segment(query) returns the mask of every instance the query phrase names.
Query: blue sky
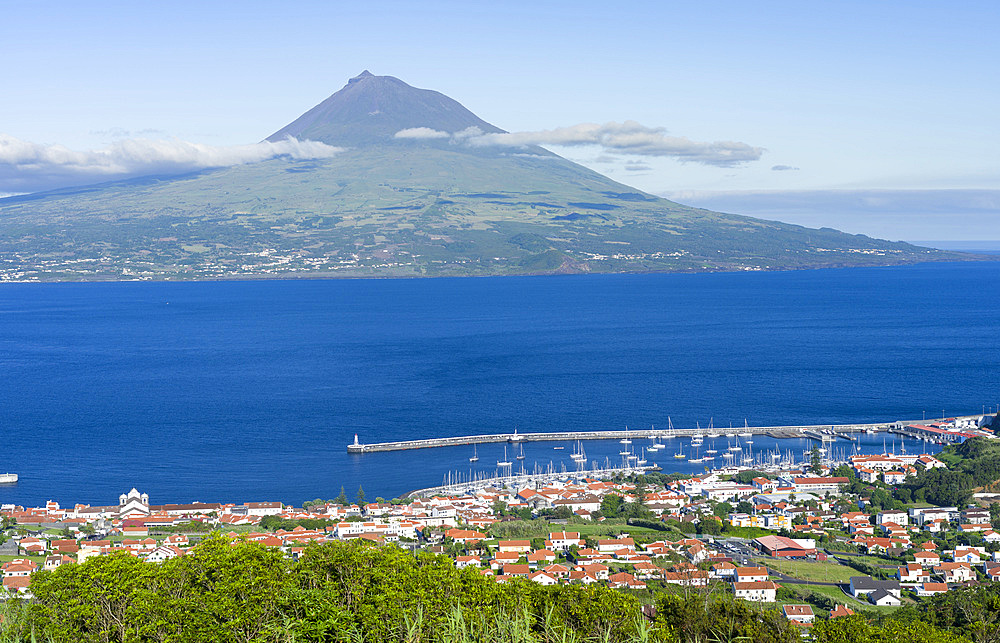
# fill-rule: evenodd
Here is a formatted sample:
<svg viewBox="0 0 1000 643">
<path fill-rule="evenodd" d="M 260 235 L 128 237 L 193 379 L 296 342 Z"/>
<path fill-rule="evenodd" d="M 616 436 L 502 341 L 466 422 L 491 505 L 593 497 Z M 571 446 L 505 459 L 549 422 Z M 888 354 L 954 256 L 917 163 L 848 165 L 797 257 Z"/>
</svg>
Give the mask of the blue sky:
<svg viewBox="0 0 1000 643">
<path fill-rule="evenodd" d="M 733 141 L 764 149 L 759 159 L 729 168 L 668 157 L 628 157 L 596 147 L 551 148 L 627 184 L 693 204 L 724 203 L 726 210 L 816 224 L 904 239 L 1000 238 L 1000 43 L 1000 10 L 995 2 L 641 2 L 371 3 L 348 7 L 328 2 L 148 3 L 0 3 L 0 135 L 39 146 L 61 145 L 74 151 L 99 150 L 127 138 L 179 140 L 207 147 L 253 144 L 285 125 L 365 69 L 446 93 L 494 125 L 517 132 L 632 120 L 696 142 Z M 851 208 L 845 194 L 879 196 L 870 212 Z M 933 207 L 923 208 L 906 192 L 919 189 L 933 195 Z"/>
</svg>

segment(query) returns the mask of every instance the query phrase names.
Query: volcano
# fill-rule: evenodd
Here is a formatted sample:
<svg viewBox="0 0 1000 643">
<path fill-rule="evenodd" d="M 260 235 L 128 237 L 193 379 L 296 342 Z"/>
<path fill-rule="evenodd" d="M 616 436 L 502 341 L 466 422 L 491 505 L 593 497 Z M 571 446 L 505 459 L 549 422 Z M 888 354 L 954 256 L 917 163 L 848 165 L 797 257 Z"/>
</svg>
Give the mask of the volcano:
<svg viewBox="0 0 1000 643">
<path fill-rule="evenodd" d="M 365 72 L 349 80 L 346 86 L 266 139 L 273 142 L 290 137 L 321 142 L 341 149 L 332 157 L 308 160 L 282 158 L 177 176 L 158 176 L 0 199 L 0 280 L 217 279 L 283 277 L 392 277 L 609 272 L 758 270 L 894 264 L 968 257 L 907 244 L 688 207 L 631 188 L 537 146 L 470 145 L 468 138 L 504 132 L 445 95 Z"/>
</svg>

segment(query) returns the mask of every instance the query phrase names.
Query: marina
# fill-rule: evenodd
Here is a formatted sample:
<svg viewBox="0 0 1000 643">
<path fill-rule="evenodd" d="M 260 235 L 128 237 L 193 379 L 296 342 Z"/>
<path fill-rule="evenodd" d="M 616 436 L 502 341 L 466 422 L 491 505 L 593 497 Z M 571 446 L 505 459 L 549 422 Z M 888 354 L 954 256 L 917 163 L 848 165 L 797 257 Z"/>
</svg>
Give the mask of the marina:
<svg viewBox="0 0 1000 643">
<path fill-rule="evenodd" d="M 557 432 L 519 432 L 515 429 L 512 433 L 488 434 L 373 443 L 361 443 L 357 434 L 347 448 L 348 454 L 360 454 L 430 448 L 495 443 L 517 444 L 524 442 L 547 441 L 577 441 L 616 440 L 623 445 L 621 455 L 627 455 L 635 432 L 627 429 L 621 430 L 571 431 Z M 830 424 L 802 426 L 745 427 L 736 432 L 724 434 L 726 438 L 739 438 L 763 435 L 778 439 L 811 438 L 825 443 L 840 439 L 851 441 L 858 440 L 853 434 L 887 432 L 915 435 L 905 427 L 923 422 L 923 420 L 899 421 L 834 425 Z M 702 428 L 674 428 L 652 429 L 647 435 L 653 440 L 655 448 L 659 448 L 658 440 L 663 439 L 690 437 L 700 443 L 705 437 Z M 975 420 L 979 415 L 959 416 L 959 420 Z"/>
</svg>

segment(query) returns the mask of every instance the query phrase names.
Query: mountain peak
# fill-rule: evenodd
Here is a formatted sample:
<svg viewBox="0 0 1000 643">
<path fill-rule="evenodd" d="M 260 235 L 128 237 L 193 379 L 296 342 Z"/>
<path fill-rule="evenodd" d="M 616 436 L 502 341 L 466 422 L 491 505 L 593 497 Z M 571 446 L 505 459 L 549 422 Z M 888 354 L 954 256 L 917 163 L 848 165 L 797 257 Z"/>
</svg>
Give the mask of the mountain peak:
<svg viewBox="0 0 1000 643">
<path fill-rule="evenodd" d="M 285 127 L 268 137 L 268 141 L 277 141 L 290 136 L 300 139 L 314 140 L 332 145 L 354 147 L 388 143 L 401 144 L 394 136 L 401 129 L 424 128 L 453 133 L 475 126 L 484 132 L 503 132 L 499 128 L 481 119 L 456 101 L 436 91 L 416 88 L 393 76 L 377 76 L 366 70 L 350 80 L 344 87 Z M 445 143 L 439 140 L 422 144 L 440 145 Z"/>
</svg>

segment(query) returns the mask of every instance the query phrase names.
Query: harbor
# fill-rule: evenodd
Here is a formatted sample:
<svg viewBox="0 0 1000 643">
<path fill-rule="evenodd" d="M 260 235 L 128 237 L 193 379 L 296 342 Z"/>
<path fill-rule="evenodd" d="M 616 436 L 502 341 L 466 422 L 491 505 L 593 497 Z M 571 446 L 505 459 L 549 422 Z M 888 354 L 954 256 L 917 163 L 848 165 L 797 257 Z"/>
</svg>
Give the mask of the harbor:
<svg viewBox="0 0 1000 643">
<path fill-rule="evenodd" d="M 677 428 L 669 425 L 664 429 L 651 428 L 647 430 L 603 430 L 547 432 L 518 432 L 461 436 L 372 443 L 361 443 L 357 434 L 347 448 L 348 454 L 358 454 L 495 443 L 550 442 L 570 441 L 623 440 L 640 437 L 647 437 L 652 439 L 691 438 L 713 433 L 721 437 L 735 437 L 739 435 L 762 435 L 777 439 L 790 439 L 807 437 L 829 443 L 837 439 L 855 441 L 858 433 L 890 432 L 909 435 L 914 433 L 906 427 L 923 424 L 926 420 L 897 420 L 888 422 L 794 426 L 753 427 L 748 426 L 724 428 L 713 427 Z M 955 419 L 967 421 L 978 419 L 981 415 L 966 415 Z"/>
</svg>

